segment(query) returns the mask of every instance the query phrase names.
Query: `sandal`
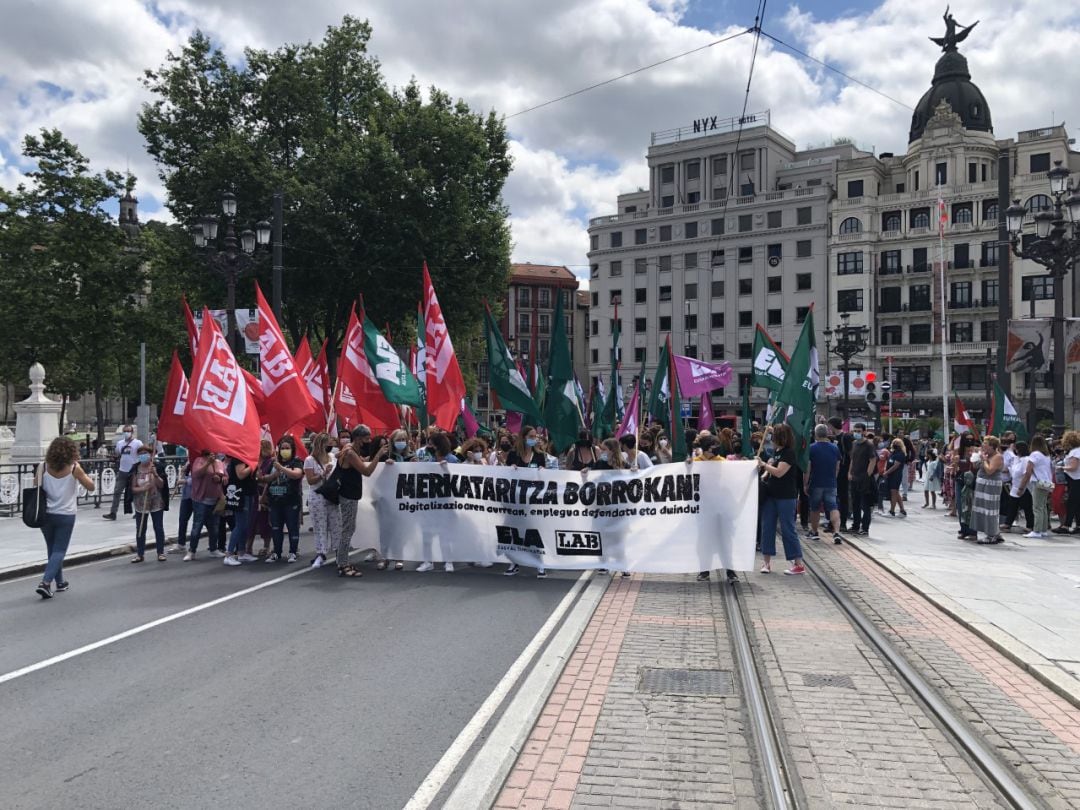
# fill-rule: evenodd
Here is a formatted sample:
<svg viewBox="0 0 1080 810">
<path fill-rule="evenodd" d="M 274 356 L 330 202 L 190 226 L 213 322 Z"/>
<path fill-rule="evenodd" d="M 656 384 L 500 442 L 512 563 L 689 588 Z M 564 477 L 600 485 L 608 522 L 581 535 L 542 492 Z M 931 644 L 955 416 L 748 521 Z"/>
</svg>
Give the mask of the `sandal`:
<svg viewBox="0 0 1080 810">
<path fill-rule="evenodd" d="M 362 577 L 362 572 L 350 564 L 338 567 L 338 577 Z"/>
<path fill-rule="evenodd" d="M 387 567 L 387 561 L 384 559 L 380 559 L 376 565 L 376 569 L 382 571 Z"/>
</svg>

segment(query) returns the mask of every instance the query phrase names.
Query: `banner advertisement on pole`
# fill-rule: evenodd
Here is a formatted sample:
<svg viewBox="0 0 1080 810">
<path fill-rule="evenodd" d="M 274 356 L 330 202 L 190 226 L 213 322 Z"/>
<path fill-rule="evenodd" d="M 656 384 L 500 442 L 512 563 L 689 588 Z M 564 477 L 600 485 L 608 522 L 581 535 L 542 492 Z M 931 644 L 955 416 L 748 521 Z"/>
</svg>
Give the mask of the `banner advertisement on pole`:
<svg viewBox="0 0 1080 810">
<path fill-rule="evenodd" d="M 220 330 L 223 335 L 228 335 L 228 315 L 227 310 L 221 309 L 209 310 L 212 317 L 217 323 Z M 203 311 L 201 309 L 194 313 L 194 317 L 197 327 L 201 333 L 203 316 Z"/>
<path fill-rule="evenodd" d="M 606 569 L 647 573 L 693 573 L 714 569 L 751 570 L 755 562 L 755 534 L 759 482 L 756 462 L 729 461 L 721 463 L 661 464 L 638 471 L 579 472 L 423 463 L 379 466 L 366 487 L 372 495 L 374 530 L 366 521 L 358 520 L 362 536 L 353 543 L 378 536 L 384 557 L 409 561 L 508 562 L 552 569 Z"/>
<path fill-rule="evenodd" d="M 259 339 L 260 329 L 258 309 L 236 309 L 235 313 L 238 329 L 244 340 L 245 353 L 251 355 L 259 355 Z"/>
<path fill-rule="evenodd" d="M 1069 318 L 1065 320 L 1064 328 L 1064 332 L 1066 352 L 1066 367 L 1070 372 L 1080 371 L 1080 318 Z"/>
<path fill-rule="evenodd" d="M 1009 326 L 1006 357 L 1006 370 L 1015 373 L 1044 370 L 1047 366 L 1050 355 L 1051 333 L 1051 319 L 1015 319 L 1009 321 Z"/>
</svg>

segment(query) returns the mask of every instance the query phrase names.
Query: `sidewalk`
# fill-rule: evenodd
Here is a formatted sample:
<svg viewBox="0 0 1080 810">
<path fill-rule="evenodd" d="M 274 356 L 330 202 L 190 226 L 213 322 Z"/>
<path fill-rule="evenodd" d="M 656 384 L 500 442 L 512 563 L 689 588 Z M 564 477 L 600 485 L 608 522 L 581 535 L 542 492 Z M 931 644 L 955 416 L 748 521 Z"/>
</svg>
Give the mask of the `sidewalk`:
<svg viewBox="0 0 1080 810">
<path fill-rule="evenodd" d="M 920 482 L 916 482 L 906 505 L 909 518 L 903 519 L 874 514 L 869 538 L 851 538 L 850 544 L 871 558 L 1076 705 L 1080 705 L 1080 536 L 1052 534 L 1045 540 L 1025 539 L 1019 530 L 1007 535 L 1004 544 L 984 546 L 956 539 L 957 519 L 944 517 L 946 510 L 939 502 L 937 510 L 923 509 L 924 496 Z"/>
</svg>

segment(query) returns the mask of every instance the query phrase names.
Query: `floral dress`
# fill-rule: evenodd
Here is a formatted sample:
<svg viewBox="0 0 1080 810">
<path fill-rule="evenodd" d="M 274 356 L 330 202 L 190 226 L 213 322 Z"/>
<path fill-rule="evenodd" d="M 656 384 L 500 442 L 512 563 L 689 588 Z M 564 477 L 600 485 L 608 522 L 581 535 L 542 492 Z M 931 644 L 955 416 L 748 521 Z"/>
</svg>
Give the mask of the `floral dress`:
<svg viewBox="0 0 1080 810">
<path fill-rule="evenodd" d="M 945 502 L 951 505 L 955 497 L 955 478 L 956 472 L 953 463 L 953 456 L 952 452 L 947 452 L 944 457 L 944 472 L 942 484 L 942 495 Z"/>
</svg>

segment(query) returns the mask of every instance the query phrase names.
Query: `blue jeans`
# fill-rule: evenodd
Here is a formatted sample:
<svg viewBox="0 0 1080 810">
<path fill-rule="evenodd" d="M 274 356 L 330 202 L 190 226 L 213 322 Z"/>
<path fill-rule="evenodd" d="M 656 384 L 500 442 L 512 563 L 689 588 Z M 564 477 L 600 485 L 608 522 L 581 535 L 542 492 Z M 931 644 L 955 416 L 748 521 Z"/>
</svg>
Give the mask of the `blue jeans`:
<svg viewBox="0 0 1080 810">
<path fill-rule="evenodd" d="M 237 555 L 246 549 L 249 518 L 250 512 L 246 509 L 241 509 L 233 511 L 233 517 L 234 525 L 228 541 L 227 554 L 232 555 Z"/>
<path fill-rule="evenodd" d="M 193 512 L 193 500 L 189 497 L 180 500 L 178 519 L 178 524 L 177 543 L 182 546 L 188 542 L 188 528 Z"/>
<path fill-rule="evenodd" d="M 809 491 L 809 507 L 810 511 L 819 511 L 822 507 L 828 516 L 833 511 L 838 511 L 837 494 L 836 488 L 832 487 L 812 487 Z M 835 530 L 840 527 L 834 527 Z"/>
<path fill-rule="evenodd" d="M 62 566 L 70 541 L 75 523 L 75 515 L 55 514 L 47 514 L 41 528 L 47 547 L 48 558 L 42 581 L 50 585 L 54 581 L 63 582 Z"/>
<path fill-rule="evenodd" d="M 779 500 L 771 498 L 764 498 L 761 503 L 761 514 L 760 521 L 762 554 L 768 558 L 776 555 L 776 536 L 777 522 L 779 522 L 782 540 L 787 560 L 801 559 L 802 555 L 801 545 L 795 528 L 795 517 L 796 499 Z"/>
<path fill-rule="evenodd" d="M 280 556 L 283 552 L 284 531 L 287 527 L 289 535 L 289 553 L 294 554 L 298 553 L 300 505 L 286 501 L 276 500 L 271 500 L 269 504 L 269 514 L 272 531 L 274 552 Z"/>
<path fill-rule="evenodd" d="M 203 527 L 206 526 L 208 537 L 212 539 L 217 536 L 219 516 L 214 511 L 217 501 L 210 502 L 193 502 L 193 512 L 189 542 L 189 551 L 195 552 L 198 546 L 199 536 Z"/>
<path fill-rule="evenodd" d="M 164 510 L 159 510 L 148 513 L 135 513 L 137 556 L 143 557 L 145 552 L 147 528 L 148 524 L 152 523 L 155 537 L 156 549 L 158 555 L 164 554 L 165 535 L 163 521 Z"/>
</svg>

